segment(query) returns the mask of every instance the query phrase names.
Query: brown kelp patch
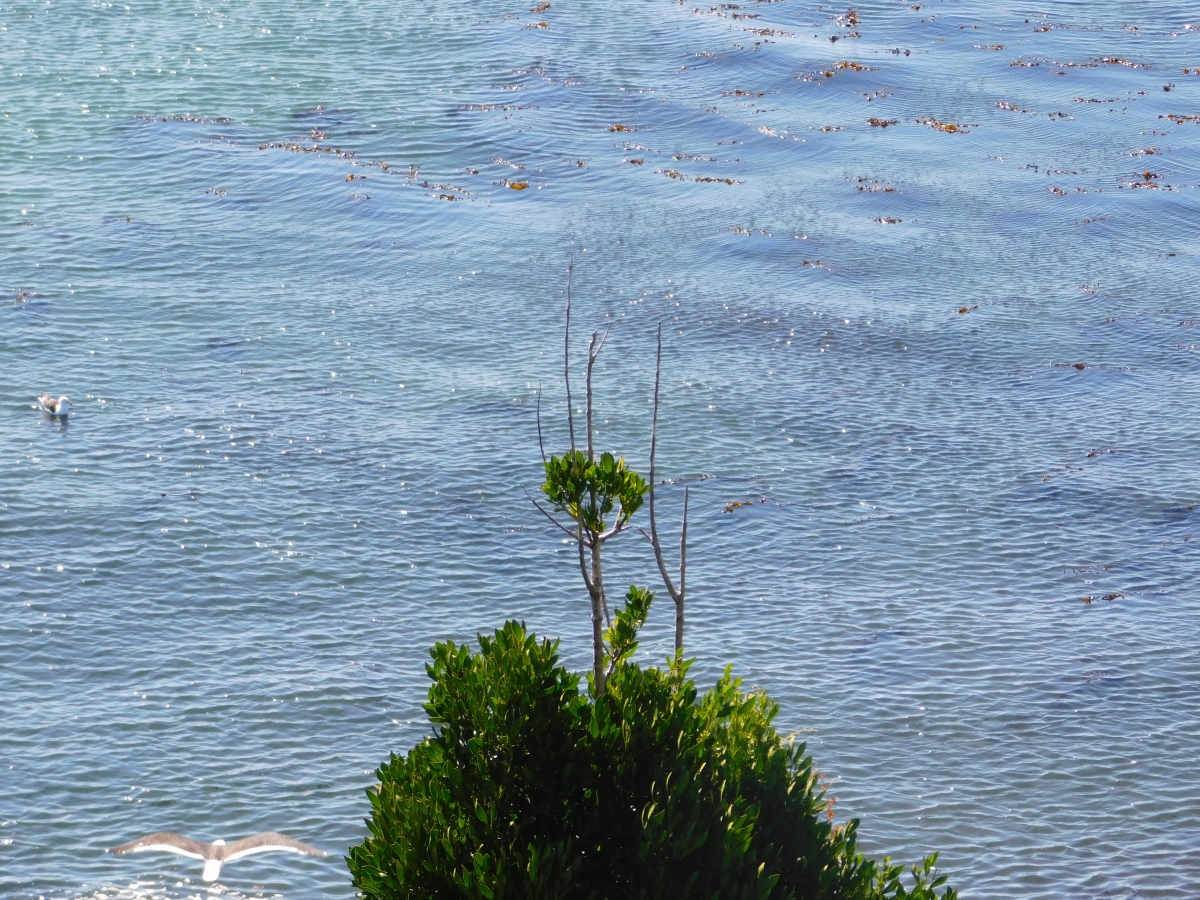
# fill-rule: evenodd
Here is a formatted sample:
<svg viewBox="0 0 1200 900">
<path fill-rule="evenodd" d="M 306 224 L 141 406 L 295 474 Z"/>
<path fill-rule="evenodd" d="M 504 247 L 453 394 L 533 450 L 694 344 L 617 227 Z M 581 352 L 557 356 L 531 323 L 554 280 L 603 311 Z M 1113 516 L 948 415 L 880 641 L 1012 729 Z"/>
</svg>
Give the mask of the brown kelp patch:
<svg viewBox="0 0 1200 900">
<path fill-rule="evenodd" d="M 876 67 L 867 66 L 851 60 L 843 60 L 836 63 L 828 69 L 821 70 L 820 74 L 826 79 L 831 78 L 838 73 L 847 71 L 854 72 L 877 71 Z"/>
<path fill-rule="evenodd" d="M 1081 602 L 1086 605 L 1090 605 L 1094 602 L 1101 601 L 1106 601 L 1110 602 L 1119 599 L 1123 599 L 1127 597 L 1126 593 L 1116 592 L 1111 592 L 1103 595 L 1089 595 L 1081 598 Z"/>
<path fill-rule="evenodd" d="M 743 183 L 735 179 L 716 176 L 708 176 L 704 175 L 690 176 L 673 169 L 655 169 L 656 174 L 663 174 L 672 179 L 683 182 L 690 181 L 696 183 L 721 183 L 729 185 L 735 185 Z"/>
<path fill-rule="evenodd" d="M 767 503 L 767 498 L 762 497 L 760 498 L 743 500 L 730 502 L 723 509 L 723 513 L 731 513 L 740 508 L 746 508 Z"/>
<path fill-rule="evenodd" d="M 946 133 L 969 133 L 969 129 L 976 126 L 950 122 L 944 122 L 933 117 L 915 118 L 916 124 L 922 124 Z"/>
<path fill-rule="evenodd" d="M 884 185 L 877 179 L 866 177 L 849 178 L 849 177 L 845 180 L 856 182 L 856 190 L 869 193 L 904 193 L 893 187 Z"/>
</svg>

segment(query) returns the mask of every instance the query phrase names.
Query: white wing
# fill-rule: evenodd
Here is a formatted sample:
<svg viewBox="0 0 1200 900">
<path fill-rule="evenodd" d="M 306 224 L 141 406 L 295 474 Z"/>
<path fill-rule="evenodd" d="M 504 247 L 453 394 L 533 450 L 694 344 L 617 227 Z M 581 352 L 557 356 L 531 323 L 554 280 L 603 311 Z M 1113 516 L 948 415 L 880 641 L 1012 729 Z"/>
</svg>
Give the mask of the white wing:
<svg viewBox="0 0 1200 900">
<path fill-rule="evenodd" d="M 122 854 L 145 851 L 157 851 L 168 852 L 194 859 L 205 860 L 209 845 L 172 832 L 160 832 L 130 842 L 108 850 L 112 854 Z"/>
<path fill-rule="evenodd" d="M 285 835 L 273 832 L 265 832 L 235 841 L 219 849 L 222 861 L 227 862 L 254 854 L 275 851 L 284 851 L 323 857 L 329 854 L 312 846 Z"/>
</svg>

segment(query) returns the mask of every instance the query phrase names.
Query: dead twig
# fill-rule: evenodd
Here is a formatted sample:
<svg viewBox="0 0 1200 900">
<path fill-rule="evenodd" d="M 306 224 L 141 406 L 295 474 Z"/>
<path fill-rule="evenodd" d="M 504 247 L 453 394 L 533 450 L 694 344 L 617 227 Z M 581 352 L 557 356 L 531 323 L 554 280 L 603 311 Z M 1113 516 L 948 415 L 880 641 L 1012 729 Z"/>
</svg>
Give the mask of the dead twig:
<svg viewBox="0 0 1200 900">
<path fill-rule="evenodd" d="M 662 343 L 661 336 L 662 328 L 660 323 L 658 328 L 651 442 L 648 497 L 650 532 L 638 528 L 652 545 L 659 570 L 665 586 L 675 605 L 675 652 L 678 657 L 682 653 L 685 619 L 687 523 L 689 494 L 689 488 L 685 487 L 684 504 L 680 540 L 679 584 L 677 588 L 667 569 L 661 542 L 658 535 L 656 519 L 656 460 L 657 426 L 660 398 L 661 360 Z"/>
</svg>

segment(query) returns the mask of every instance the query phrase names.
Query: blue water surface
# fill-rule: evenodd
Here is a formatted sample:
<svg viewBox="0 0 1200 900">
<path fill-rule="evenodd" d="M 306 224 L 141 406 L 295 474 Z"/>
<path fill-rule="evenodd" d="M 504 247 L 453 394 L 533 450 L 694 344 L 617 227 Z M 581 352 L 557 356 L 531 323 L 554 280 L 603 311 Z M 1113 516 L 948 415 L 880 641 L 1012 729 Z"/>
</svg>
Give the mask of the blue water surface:
<svg viewBox="0 0 1200 900">
<path fill-rule="evenodd" d="M 587 603 L 569 547 L 526 499 L 541 483 L 535 407 L 539 387 L 549 450 L 566 446 L 561 346 L 567 265 L 574 257 L 574 361 L 581 365 L 589 333 L 613 326 L 596 374 L 598 444 L 646 467 L 657 325 L 665 326 L 660 451 L 664 529 L 677 526 L 684 484 L 691 485 L 689 650 L 702 686 L 727 665 L 780 701 L 780 730 L 801 732 L 868 853 L 912 861 L 934 850 L 964 898 L 1120 898 L 1200 896 L 1200 188 L 1200 11 L 1181 3 L 804 2 L 662 0 L 437 2 L 0 2 L 0 895 L 21 899 L 352 898 L 343 852 L 362 838 L 375 766 L 427 734 L 424 661 L 434 640 L 467 640 L 513 616 L 561 642 L 570 665 L 588 665 Z M 269 855 L 236 862 L 210 889 L 193 861 L 160 855 L 105 856 L 105 847 L 167 828 L 207 840 L 280 829 L 333 852 L 328 860 Z M 647 545 L 630 534 L 609 559 L 608 583 L 657 584 Z M 640 654 L 657 662 L 672 645 L 670 603 L 658 604 Z M 43 389 L 73 399 L 73 415 L 57 422 L 32 407 Z"/>
</svg>

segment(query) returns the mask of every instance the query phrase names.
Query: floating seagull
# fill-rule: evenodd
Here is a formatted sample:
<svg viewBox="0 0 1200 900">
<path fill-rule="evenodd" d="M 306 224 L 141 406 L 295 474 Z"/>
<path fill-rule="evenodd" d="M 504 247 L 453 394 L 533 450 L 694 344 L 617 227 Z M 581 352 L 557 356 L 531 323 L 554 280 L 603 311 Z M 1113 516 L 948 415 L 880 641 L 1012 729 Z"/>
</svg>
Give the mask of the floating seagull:
<svg viewBox="0 0 1200 900">
<path fill-rule="evenodd" d="M 61 396 L 55 399 L 45 393 L 41 393 L 37 398 L 43 410 L 53 416 L 67 416 L 69 412 L 69 407 L 73 405 L 66 396 Z"/>
<path fill-rule="evenodd" d="M 205 882 L 212 882 L 218 878 L 223 864 L 253 854 L 274 851 L 286 851 L 321 857 L 329 855 L 314 847 L 282 834 L 271 832 L 264 832 L 226 844 L 225 840 L 216 840 L 210 843 L 205 843 L 171 832 L 159 832 L 108 850 L 110 854 L 123 854 L 142 851 L 163 851 L 205 861 L 202 877 Z"/>
</svg>

